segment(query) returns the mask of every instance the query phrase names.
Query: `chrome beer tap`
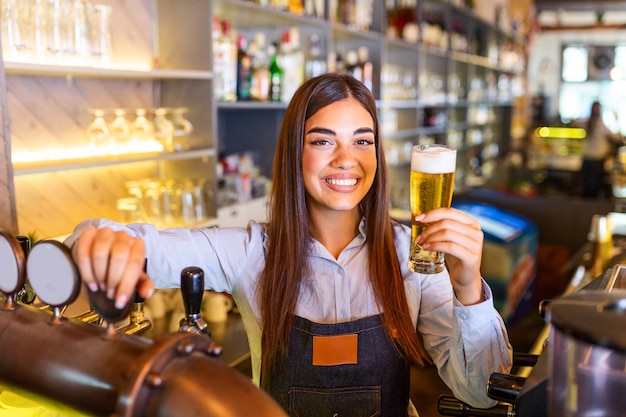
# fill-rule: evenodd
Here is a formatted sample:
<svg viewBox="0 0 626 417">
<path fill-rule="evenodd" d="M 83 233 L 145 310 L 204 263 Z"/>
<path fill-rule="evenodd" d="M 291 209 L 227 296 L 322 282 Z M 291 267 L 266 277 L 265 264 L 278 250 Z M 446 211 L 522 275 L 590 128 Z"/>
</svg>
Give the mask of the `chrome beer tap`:
<svg viewBox="0 0 626 417">
<path fill-rule="evenodd" d="M 181 271 L 181 291 L 185 312 L 185 317 L 180 320 L 179 325 L 179 332 L 187 332 L 192 333 L 205 334 L 210 336 L 207 323 L 201 316 L 200 312 L 202 303 L 202 299 L 204 291 L 204 274 L 201 268 L 195 267 L 187 267 Z"/>
</svg>

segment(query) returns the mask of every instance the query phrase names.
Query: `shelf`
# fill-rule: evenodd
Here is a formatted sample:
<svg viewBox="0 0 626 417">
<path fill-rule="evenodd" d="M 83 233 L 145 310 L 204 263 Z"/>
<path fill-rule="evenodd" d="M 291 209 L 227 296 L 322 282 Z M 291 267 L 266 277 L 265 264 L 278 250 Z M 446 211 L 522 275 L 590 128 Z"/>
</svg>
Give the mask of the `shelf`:
<svg viewBox="0 0 626 417">
<path fill-rule="evenodd" d="M 310 26 L 324 28 L 326 24 L 325 20 L 307 16 L 302 16 L 274 8 L 262 6 L 254 3 L 240 0 L 220 0 L 215 2 L 215 16 L 229 19 L 232 26 L 241 29 L 255 29 L 263 27 L 298 26 Z"/>
<path fill-rule="evenodd" d="M 280 102 L 269 102 L 247 101 L 240 101 L 236 102 L 216 102 L 218 110 L 259 110 L 276 109 L 283 110 L 287 108 L 288 103 Z"/>
<path fill-rule="evenodd" d="M 376 100 L 377 107 L 387 109 L 417 109 L 423 106 L 415 100 L 387 100 L 381 99 L 383 100 Z"/>
<path fill-rule="evenodd" d="M 382 134 L 383 140 L 394 140 L 414 138 L 418 137 L 420 134 L 424 134 L 424 128 L 419 128 L 415 129 L 397 130 L 393 132 L 383 132 Z"/>
<path fill-rule="evenodd" d="M 392 49 L 406 50 L 410 52 L 414 52 L 419 51 L 422 46 L 418 43 L 413 43 L 400 39 L 392 38 L 388 38 L 384 40 L 387 48 Z"/>
<path fill-rule="evenodd" d="M 346 25 L 341 23 L 333 22 L 331 26 L 333 32 L 334 40 L 340 41 L 342 40 L 357 39 L 361 40 L 374 41 L 378 42 L 382 39 L 382 35 L 379 33 L 371 31 L 363 31 L 352 29 Z"/>
<path fill-rule="evenodd" d="M 98 158 L 87 158 L 74 161 L 65 160 L 56 162 L 52 161 L 45 163 L 31 163 L 20 165 L 14 163 L 14 175 L 18 176 L 73 170 L 94 168 L 133 163 L 155 161 L 168 161 L 190 159 L 215 156 L 216 153 L 214 149 L 202 149 L 172 153 L 149 153 L 138 156 L 110 156 Z"/>
<path fill-rule="evenodd" d="M 191 79 L 208 80 L 212 79 L 212 71 L 184 70 L 173 70 L 159 69 L 149 70 L 127 69 L 106 68 L 41 64 L 22 62 L 5 62 L 5 70 L 7 74 L 12 74 L 38 76 L 72 77 L 95 78 L 126 79 L 148 80 L 171 79 Z"/>
<path fill-rule="evenodd" d="M 469 54 L 464 52 L 456 51 L 450 51 L 450 58 L 456 61 L 489 69 L 494 71 L 512 74 L 515 75 L 519 75 L 521 71 L 516 71 L 513 69 L 503 67 L 490 61 L 491 60 L 487 57 Z"/>
</svg>

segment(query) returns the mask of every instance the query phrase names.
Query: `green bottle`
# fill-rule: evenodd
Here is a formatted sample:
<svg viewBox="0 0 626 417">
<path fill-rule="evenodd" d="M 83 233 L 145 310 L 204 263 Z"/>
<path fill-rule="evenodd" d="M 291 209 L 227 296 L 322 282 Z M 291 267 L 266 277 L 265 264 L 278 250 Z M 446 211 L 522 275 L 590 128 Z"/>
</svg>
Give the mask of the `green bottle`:
<svg viewBox="0 0 626 417">
<path fill-rule="evenodd" d="M 270 77 L 269 90 L 269 100 L 275 102 L 281 101 L 282 88 L 283 78 L 283 72 L 279 64 L 278 59 L 278 48 L 277 43 L 273 43 L 268 49 L 269 54 L 271 55 L 271 62 L 269 68 Z"/>
</svg>

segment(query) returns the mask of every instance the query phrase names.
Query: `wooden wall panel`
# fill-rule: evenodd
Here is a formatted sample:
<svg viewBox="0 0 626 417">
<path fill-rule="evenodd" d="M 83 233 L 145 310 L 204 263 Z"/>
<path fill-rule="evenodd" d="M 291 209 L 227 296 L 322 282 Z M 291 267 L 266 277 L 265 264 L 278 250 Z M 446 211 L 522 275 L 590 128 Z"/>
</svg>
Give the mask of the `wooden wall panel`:
<svg viewBox="0 0 626 417">
<path fill-rule="evenodd" d="M 68 79 L 61 77 L 37 77 L 9 75 L 7 96 L 10 113 L 12 144 L 14 154 L 18 154 L 23 150 L 57 150 L 70 147 L 81 147 L 87 145 L 86 128 L 93 118 L 89 111 L 96 108 L 107 110 L 106 120 L 110 122 L 113 118 L 112 112 L 117 108 L 125 108 L 133 111 L 137 108 L 151 108 L 154 104 L 154 93 L 152 83 L 148 81 L 100 79 L 99 80 L 78 78 Z M 134 113 L 128 115 L 130 121 L 134 120 Z"/>
<path fill-rule="evenodd" d="M 145 162 L 107 167 L 65 171 L 16 177 L 16 197 L 20 234 L 34 233 L 40 238 L 53 237 L 70 233 L 76 224 L 85 219 L 95 217 L 102 217 L 117 219 L 116 200 L 122 197 L 130 196 L 124 184 L 128 181 L 143 178 L 156 178 L 159 173 L 157 162 Z"/>
<path fill-rule="evenodd" d="M 4 63 L 0 58 L 0 227 L 14 234 L 17 232 L 17 217 L 15 205 L 12 164 L 11 159 L 8 111 L 6 96 L 6 79 L 4 73 Z M 0 46 L 0 54 L 2 49 Z"/>
<path fill-rule="evenodd" d="M 154 89 L 151 81 L 49 77 L 37 77 L 10 75 L 7 96 L 10 118 L 13 153 L 16 159 L 25 153 L 47 151 L 51 153 L 88 146 L 86 128 L 93 117 L 87 110 L 99 108 L 107 111 L 106 121 L 112 122 L 114 109 L 119 107 L 131 110 L 154 107 Z M 37 174 L 21 175 L 17 164 L 15 191 L 19 234 L 35 233 L 40 238 L 69 234 L 77 222 L 89 217 L 116 217 L 115 201 L 119 198 L 127 195 L 124 183 L 130 179 L 158 176 L 158 163 L 134 164 Z M 129 113 L 128 121 L 134 120 L 134 113 Z"/>
</svg>

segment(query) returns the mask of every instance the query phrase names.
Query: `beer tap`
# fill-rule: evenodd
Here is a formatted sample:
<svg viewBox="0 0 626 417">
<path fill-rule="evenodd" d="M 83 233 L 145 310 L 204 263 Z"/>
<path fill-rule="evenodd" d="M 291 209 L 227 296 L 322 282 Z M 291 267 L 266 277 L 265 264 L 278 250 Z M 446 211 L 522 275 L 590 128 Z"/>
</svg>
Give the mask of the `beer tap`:
<svg viewBox="0 0 626 417">
<path fill-rule="evenodd" d="M 35 301 L 36 297 L 35 293 L 30 284 L 27 275 L 26 277 L 23 286 L 18 292 L 16 296 L 18 302 L 25 304 L 31 304 Z M 31 245 L 30 239 L 26 236 L 15 236 L 20 245 L 24 254 L 25 258 L 27 258 L 30 251 Z"/>
<path fill-rule="evenodd" d="M 26 261 L 26 274 L 34 291 L 42 302 L 52 308 L 53 314 L 51 323 L 57 325 L 63 322 L 62 314 L 66 307 L 75 301 L 79 294 L 80 288 L 80 278 L 77 267 L 74 263 L 69 249 L 60 242 L 52 240 L 44 240 L 36 243 L 32 248 Z"/>
<path fill-rule="evenodd" d="M 510 404 L 501 403 L 491 408 L 485 409 L 472 407 L 454 397 L 447 395 L 441 395 L 438 400 L 438 411 L 441 415 L 446 416 L 473 417 L 511 417 L 515 416 L 515 412 L 513 406 Z"/>
<path fill-rule="evenodd" d="M 0 229 L 0 263 L 3 269 L 2 274 L 0 274 L 0 290 L 6 297 L 4 304 L 0 309 L 10 311 L 17 309 L 17 294 L 23 287 L 25 280 L 25 255 L 23 250 L 17 239 L 7 231 Z"/>
<path fill-rule="evenodd" d="M 134 300 L 130 312 L 129 318 L 130 322 L 126 325 L 117 329 L 117 330 L 129 335 L 144 335 L 152 329 L 152 323 L 150 319 L 145 317 L 144 306 L 144 299 L 135 290 Z"/>
<path fill-rule="evenodd" d="M 201 317 L 200 312 L 202 303 L 202 299 L 204 291 L 204 274 L 201 268 L 195 267 L 187 267 L 182 270 L 181 275 L 181 291 L 185 312 L 185 317 L 179 321 L 179 332 L 186 332 L 210 335 L 206 321 Z"/>
</svg>

